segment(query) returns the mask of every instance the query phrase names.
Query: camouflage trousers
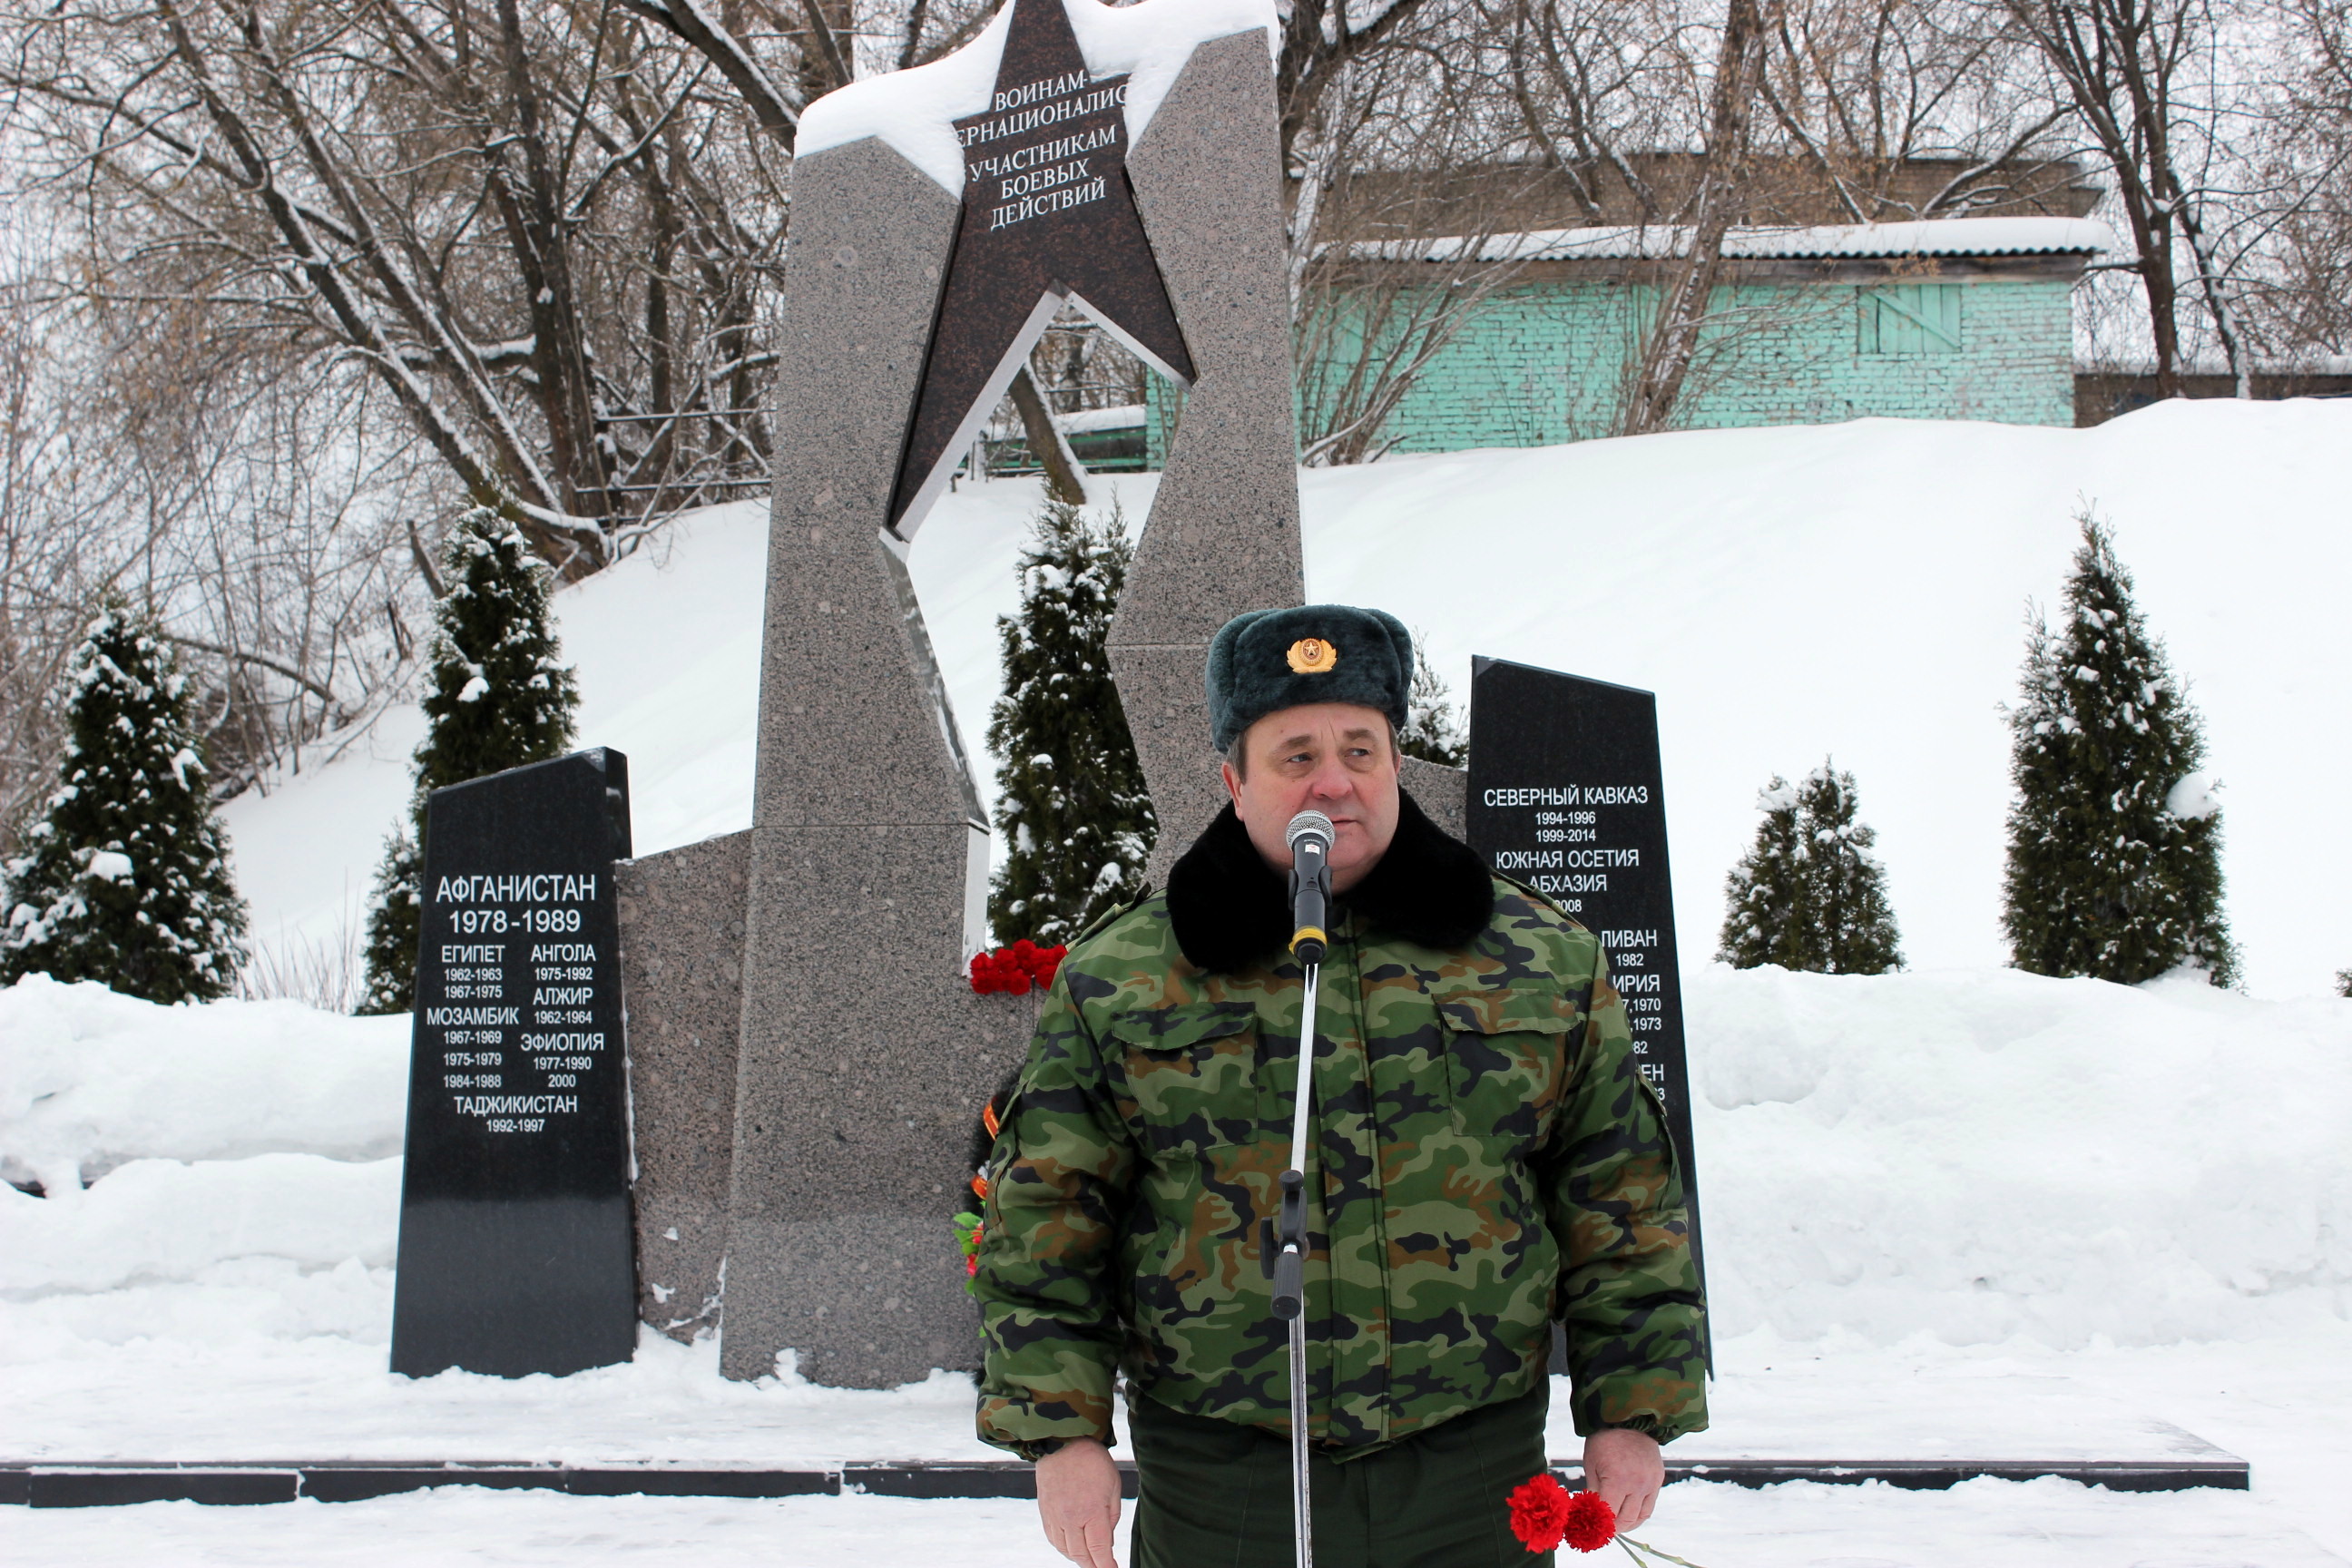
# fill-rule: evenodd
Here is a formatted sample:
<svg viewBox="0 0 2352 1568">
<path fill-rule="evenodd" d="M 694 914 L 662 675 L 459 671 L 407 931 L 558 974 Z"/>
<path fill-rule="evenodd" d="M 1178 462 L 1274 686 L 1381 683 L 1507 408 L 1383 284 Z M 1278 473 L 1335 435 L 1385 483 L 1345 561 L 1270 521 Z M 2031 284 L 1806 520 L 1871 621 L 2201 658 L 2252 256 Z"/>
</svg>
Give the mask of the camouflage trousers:
<svg viewBox="0 0 2352 1568">
<path fill-rule="evenodd" d="M 1544 1468 L 1548 1385 L 1526 1395 L 1480 1407 L 1386 1447 L 1337 1464 L 1319 1451 L 1309 1455 L 1314 1552 L 1317 1568 L 1552 1568 L 1552 1554 L 1531 1555 L 1509 1531 L 1507 1495 Z M 1139 1479 L 1130 1548 L 1131 1568 L 1290 1568 L 1295 1562 L 1290 1449 L 1287 1438 L 1255 1427 L 1184 1414 L 1146 1398 L 1130 1398 L 1129 1425 Z"/>
</svg>

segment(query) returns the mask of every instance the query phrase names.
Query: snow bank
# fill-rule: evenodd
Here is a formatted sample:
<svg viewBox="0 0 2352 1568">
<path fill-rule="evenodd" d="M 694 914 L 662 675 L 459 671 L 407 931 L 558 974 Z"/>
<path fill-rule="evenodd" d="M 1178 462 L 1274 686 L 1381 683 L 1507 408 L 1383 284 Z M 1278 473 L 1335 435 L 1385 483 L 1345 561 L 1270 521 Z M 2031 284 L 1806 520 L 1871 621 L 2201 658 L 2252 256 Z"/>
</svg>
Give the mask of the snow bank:
<svg viewBox="0 0 2352 1568">
<path fill-rule="evenodd" d="M 1693 1443 L 1695 1455 L 1944 1457 L 1962 1449 L 2046 1456 L 2144 1439 L 2137 1420 L 2161 1415 L 2294 1473 L 2315 1514 L 2336 1505 L 2352 1313 L 2352 1002 L 2267 1003 L 2177 984 L 2133 989 L 1986 971 L 1835 978 L 1707 969 L 1691 979 L 1700 1164 L 1721 1366 L 1717 1430 Z M 642 1335 L 635 1361 L 564 1378 L 396 1377 L 386 1369 L 400 1162 L 365 1156 L 397 1136 L 397 1021 L 352 1021 L 279 1004 L 162 1008 L 34 981 L 0 995 L 0 1061 L 16 1072 L 17 1042 L 39 1040 L 47 1100 L 79 1107 L 87 1148 L 212 1150 L 211 1157 L 134 1157 L 50 1199 L 0 1192 L 0 1454 L 67 1459 L 661 1458 L 803 1467 L 856 1458 L 978 1458 L 968 1379 L 948 1373 L 893 1392 L 816 1388 L 790 1377 L 737 1384 L 719 1376 L 717 1345 Z M 19 1093 L 0 1130 L 0 1156 L 20 1163 L 49 1124 L 24 1113 Z M 194 1098 L 184 1063 L 220 1062 L 249 1092 Z M 351 1092 L 317 1092 L 336 1061 Z"/>
<path fill-rule="evenodd" d="M 339 1160 L 379 1160 L 399 1152 L 404 1114 L 409 1034 L 408 1017 L 352 1018 L 320 1013 L 292 1002 L 236 1002 L 166 1008 L 115 994 L 92 982 L 66 985 L 32 975 L 0 994 L 0 1174 L 68 1193 L 127 1160 L 233 1160 L 270 1152 L 296 1152 Z"/>
<path fill-rule="evenodd" d="M 2089 502 L 2109 518 L 2146 611 L 2207 721 L 2210 777 L 2220 784 L 2229 916 L 2255 994 L 2317 994 L 2352 957 L 2352 818 L 2341 806 L 2352 763 L 2352 651 L 2337 601 L 2352 574 L 2352 532 L 2340 524 L 2352 487 L 2352 402 L 2166 403 L 2086 431 L 1916 420 L 1684 434 L 1405 458 L 1301 475 L 1308 595 L 1385 607 L 1424 633 L 1437 670 L 1465 696 L 1472 655 L 1493 655 L 1657 691 L 1682 948 L 1696 960 L 1715 951 L 1725 874 L 1753 837 L 1755 793 L 1775 773 L 1796 778 L 1829 756 L 1855 773 L 1911 963 L 1926 968 L 1995 965 L 2006 956 L 1998 924 L 2009 738 L 1998 705 L 2015 695 L 2027 602 L 2055 603 L 2076 542 L 2073 513 Z M 645 854 L 750 825 L 764 570 L 765 506 L 746 502 L 696 513 L 647 550 L 554 599 L 583 696 L 579 735 L 630 755 L 636 847 Z M 324 752 L 226 807 L 239 880 L 263 942 L 352 941 L 382 841 L 404 807 L 418 710 L 404 706 L 323 766 Z M 985 801 L 995 794 L 982 736 L 1001 675 L 994 618 L 1017 608 L 1013 567 L 1040 495 L 1026 480 L 963 487 L 940 501 L 908 562 Z M 1142 525 L 1158 475 L 1094 476 L 1089 491 Z"/>
<path fill-rule="evenodd" d="M 1954 1343 L 2158 1344 L 2352 1319 L 2352 1001 L 2257 1001 L 2183 980 L 2135 988 L 1991 970 L 1832 977 L 1716 967 L 1691 976 L 1688 1000 L 1709 1267 L 1721 1331 L 1896 1343 L 1922 1331 Z M 402 1020 L 349 1020 L 280 1002 L 163 1008 L 36 979 L 0 994 L 11 1110 L 0 1125 L 0 1158 L 38 1170 L 123 1160 L 88 1189 L 45 1200 L 0 1192 L 0 1293 L 94 1292 L 205 1278 L 209 1268 L 273 1259 L 304 1271 L 391 1262 L 396 1198 L 404 1055 Z"/>
<path fill-rule="evenodd" d="M 931 64 L 857 81 L 815 100 L 802 113 L 795 150 L 803 155 L 870 136 L 878 137 L 960 200 L 965 177 L 962 151 L 950 121 L 982 112 L 989 105 L 1011 20 L 1010 5 L 1002 7 L 970 45 Z M 1254 28 L 1264 28 L 1270 54 L 1277 48 L 1276 8 L 1266 0 L 1145 0 L 1124 7 L 1071 0 L 1065 5 L 1088 70 L 1097 78 L 1132 73 L 1123 115 L 1130 145 L 1139 139 L 1197 44 Z"/>
<path fill-rule="evenodd" d="M 1999 924 L 2010 742 L 2000 705 L 2016 697 L 2029 604 L 2057 604 L 2086 505 L 2108 519 L 2148 620 L 2206 722 L 2209 769 L 2221 784 L 2227 912 L 2256 994 L 2321 994 L 2352 958 L 2352 816 L 2342 808 L 2352 764 L 2352 647 L 2339 601 L 2352 575 L 2352 402 L 2170 402 L 2087 430 L 1900 420 L 1703 432 L 1402 458 L 1306 475 L 1303 518 L 1308 597 L 1383 606 L 1425 632 L 1435 668 L 1462 692 L 1473 655 L 1492 655 L 1657 692 L 1679 939 L 1693 960 L 1713 954 L 1724 911 L 1723 876 L 1753 838 L 1755 792 L 1775 773 L 1795 778 L 1829 758 L 1855 773 L 1908 958 L 1916 967 L 1991 966 L 2008 957 Z"/>
<path fill-rule="evenodd" d="M 6 1288 L 17 1290 L 102 1290 L 137 1282 L 201 1279 L 220 1264 L 236 1259 L 277 1258 L 304 1268 L 331 1268 L 348 1260 L 386 1268 L 394 1261 L 401 1164 L 398 1158 L 351 1163 L 302 1153 L 271 1153 L 238 1160 L 197 1163 L 137 1159 L 116 1168 L 84 1194 L 54 1188 L 48 1200 L 0 1187 L 0 1232 L 7 1240 Z"/>
<path fill-rule="evenodd" d="M 1920 1332 L 1962 1345 L 2023 1338 L 2053 1347 L 2165 1344 L 2352 1320 L 2352 1002 L 2317 998 L 2271 1004 L 2216 991 L 2192 978 L 2134 988 L 1994 970 L 1837 977 L 1709 966 L 1686 981 L 1699 1165 L 1711 1286 L 1721 1334 L 1768 1327 L 1791 1340 L 1836 1335 L 1889 1346 Z"/>
<path fill-rule="evenodd" d="M 191 1388 L 192 1418 L 261 1373 L 259 1363 L 308 1342 L 362 1347 L 376 1362 L 388 1334 L 409 1042 L 406 1016 L 353 1019 L 281 1001 L 159 1007 L 87 983 L 66 986 L 36 975 L 0 992 L 0 1173 L 44 1186 L 45 1198 L 0 1184 L 0 1331 L 12 1400 L 35 1398 L 44 1370 L 122 1387 L 126 1411 L 145 1409 L 143 1389 L 214 1369 Z M 110 1361 L 125 1344 L 152 1346 L 150 1360 Z"/>
</svg>

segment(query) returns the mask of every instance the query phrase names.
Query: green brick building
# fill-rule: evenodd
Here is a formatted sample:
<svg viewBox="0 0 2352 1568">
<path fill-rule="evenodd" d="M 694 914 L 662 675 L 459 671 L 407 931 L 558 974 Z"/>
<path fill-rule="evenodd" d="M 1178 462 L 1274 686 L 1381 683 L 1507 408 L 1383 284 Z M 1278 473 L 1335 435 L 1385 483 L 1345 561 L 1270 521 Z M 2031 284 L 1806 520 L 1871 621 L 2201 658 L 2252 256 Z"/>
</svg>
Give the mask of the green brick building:
<svg viewBox="0 0 2352 1568">
<path fill-rule="evenodd" d="M 1685 429 L 1824 423 L 1872 416 L 1971 419 L 2068 426 L 2075 421 L 2071 296 L 2088 262 L 2116 243 L 2104 226 L 2078 216 L 2035 216 L 1951 218 L 1864 225 L 1762 226 L 1734 230 L 1699 353 L 1673 423 Z M 1644 325 L 1655 310 L 1658 267 L 1684 243 L 1673 228 L 1594 226 L 1459 241 L 1387 243 L 1367 247 L 1366 319 L 1423 322 L 1447 316 L 1441 338 L 1380 432 L 1386 449 L 1408 453 L 1554 444 L 1609 434 Z M 1358 368 L 1362 335 L 1341 323 L 1299 369 L 1302 429 L 1328 427 L 1316 404 Z M 1155 377 L 1149 388 L 1150 466 L 1162 461 L 1181 400 Z M 1375 328 L 1373 363 L 1411 354 L 1413 328 Z M 1475 297 L 1447 301 L 1439 290 L 1461 291 L 1465 263 L 1493 263 Z"/>
</svg>

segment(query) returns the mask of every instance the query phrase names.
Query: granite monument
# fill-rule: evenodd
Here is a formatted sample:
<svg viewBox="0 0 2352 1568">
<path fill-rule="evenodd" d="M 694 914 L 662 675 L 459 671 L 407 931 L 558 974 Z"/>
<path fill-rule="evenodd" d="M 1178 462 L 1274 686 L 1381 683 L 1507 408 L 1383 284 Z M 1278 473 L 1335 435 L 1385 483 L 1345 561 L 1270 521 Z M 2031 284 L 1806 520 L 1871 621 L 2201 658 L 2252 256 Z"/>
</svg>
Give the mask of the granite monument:
<svg viewBox="0 0 2352 1568">
<path fill-rule="evenodd" d="M 813 104 L 803 119 L 784 302 L 754 822 L 750 831 L 619 867 L 631 1014 L 637 1038 L 638 1236 L 646 1321 L 684 1338 L 718 1324 L 726 1374 L 759 1378 L 785 1364 L 823 1384 L 880 1387 L 977 1362 L 976 1321 L 948 1225 L 971 1117 L 1027 1043 L 1029 1009 L 971 993 L 964 962 L 984 942 L 987 825 L 906 566 L 908 550 L 964 447 L 1055 312 L 1074 305 L 1186 390 L 1184 411 L 1110 636 L 1110 658 L 1161 824 L 1155 879 L 1221 804 L 1201 678 L 1208 641 L 1234 613 L 1301 601 L 1286 264 L 1271 58 L 1277 24 L 1269 0 L 1012 0 L 970 46 L 935 64 L 861 82 Z M 1407 784 L 1440 820 L 1460 826 L 1460 775 L 1416 764 Z"/>
<path fill-rule="evenodd" d="M 617 752 L 592 750 L 435 791 L 428 803 L 391 1360 L 394 1372 L 422 1377 L 453 1367 L 497 1375 L 559 1374 L 630 1359 L 637 1320 L 629 1210 L 629 1114 L 613 863 L 629 855 L 626 760 Z"/>
<path fill-rule="evenodd" d="M 1624 1001 L 1640 1070 L 1663 1100 L 1689 1197 L 1694 1256 L 1704 1268 L 1683 1008 L 1673 907 L 1655 698 L 1650 692 L 1494 658 L 1473 660 L 1465 838 L 1491 866 L 1547 895 L 1601 939 L 1612 981 Z"/>
</svg>

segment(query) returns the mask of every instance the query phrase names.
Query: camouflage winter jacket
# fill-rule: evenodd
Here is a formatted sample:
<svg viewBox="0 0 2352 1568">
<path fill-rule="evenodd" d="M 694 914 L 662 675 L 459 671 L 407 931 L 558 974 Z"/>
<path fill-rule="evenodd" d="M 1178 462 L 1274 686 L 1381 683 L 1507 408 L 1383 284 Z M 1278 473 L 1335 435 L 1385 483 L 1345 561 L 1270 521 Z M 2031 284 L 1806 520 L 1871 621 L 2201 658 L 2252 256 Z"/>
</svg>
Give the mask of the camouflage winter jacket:
<svg viewBox="0 0 2352 1568">
<path fill-rule="evenodd" d="M 1629 1426 L 1664 1440 L 1704 1427 L 1703 1318 L 1679 1180 L 1656 1097 L 1636 1069 L 1624 1013 L 1594 937 L 1534 894 L 1488 874 L 1471 850 L 1436 829 L 1407 797 L 1392 848 L 1336 910 L 1318 1010 L 1307 1281 L 1312 1436 L 1348 1458 L 1535 1387 L 1545 1375 L 1554 1316 L 1567 1327 L 1578 1431 Z M 1184 1412 L 1288 1432 L 1286 1326 L 1269 1311 L 1278 1174 L 1286 1166 L 1301 997 L 1301 971 L 1286 957 L 1286 892 L 1229 808 L 1174 868 L 1167 894 L 1144 898 L 1072 947 L 1061 968 L 992 1155 L 977 1277 L 986 1352 L 977 1426 L 983 1440 L 1033 1457 L 1062 1438 L 1108 1437 L 1114 1369 L 1124 1367 L 1133 1389 Z"/>
</svg>

